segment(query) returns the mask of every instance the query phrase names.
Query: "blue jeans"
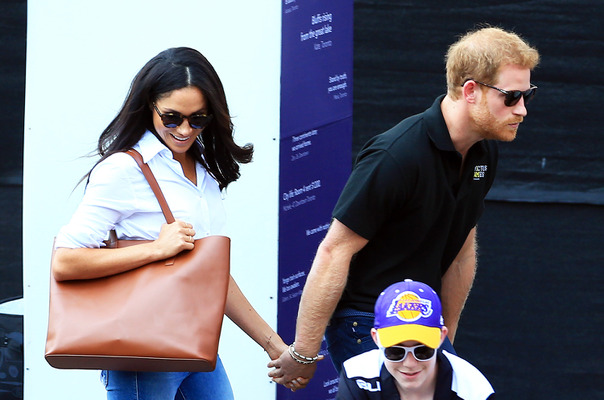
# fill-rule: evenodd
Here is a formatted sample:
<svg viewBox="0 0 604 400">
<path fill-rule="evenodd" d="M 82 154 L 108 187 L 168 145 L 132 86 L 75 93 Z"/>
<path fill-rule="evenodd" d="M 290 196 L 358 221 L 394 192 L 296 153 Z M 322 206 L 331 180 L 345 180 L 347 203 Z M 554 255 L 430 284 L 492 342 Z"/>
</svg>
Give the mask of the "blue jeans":
<svg viewBox="0 0 604 400">
<path fill-rule="evenodd" d="M 374 324 L 374 317 L 372 313 L 363 312 L 350 309 L 344 309 L 335 313 L 326 329 L 325 336 L 326 341 L 331 360 L 339 375 L 342 368 L 342 363 L 346 360 L 354 356 L 376 348 L 377 347 L 372 338 L 370 332 Z"/>
<path fill-rule="evenodd" d="M 102 371 L 101 379 L 107 391 L 107 400 L 234 400 L 234 395 L 220 358 L 218 358 L 215 370 L 207 373 L 197 372 L 142 372 L 120 371 Z"/>
<path fill-rule="evenodd" d="M 374 324 L 374 314 L 350 309 L 345 309 L 336 312 L 332 318 L 326 330 L 325 335 L 328 350 L 333 364 L 339 374 L 341 371 L 343 362 L 354 356 L 377 348 L 371 336 L 371 330 Z M 447 337 L 441 347 L 441 348 L 455 355 L 456 353 L 451 343 Z"/>
</svg>

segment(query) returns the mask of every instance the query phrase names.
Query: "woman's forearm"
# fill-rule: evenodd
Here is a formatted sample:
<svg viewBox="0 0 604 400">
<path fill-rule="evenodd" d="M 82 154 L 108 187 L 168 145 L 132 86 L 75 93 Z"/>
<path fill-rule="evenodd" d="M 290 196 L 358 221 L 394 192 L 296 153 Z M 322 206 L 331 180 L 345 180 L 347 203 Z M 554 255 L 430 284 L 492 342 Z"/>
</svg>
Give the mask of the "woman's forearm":
<svg viewBox="0 0 604 400">
<path fill-rule="evenodd" d="M 231 275 L 230 278 L 225 313 L 231 320 L 266 351 L 271 359 L 278 358 L 287 346 L 280 337 L 257 312 L 249 302 Z"/>
</svg>

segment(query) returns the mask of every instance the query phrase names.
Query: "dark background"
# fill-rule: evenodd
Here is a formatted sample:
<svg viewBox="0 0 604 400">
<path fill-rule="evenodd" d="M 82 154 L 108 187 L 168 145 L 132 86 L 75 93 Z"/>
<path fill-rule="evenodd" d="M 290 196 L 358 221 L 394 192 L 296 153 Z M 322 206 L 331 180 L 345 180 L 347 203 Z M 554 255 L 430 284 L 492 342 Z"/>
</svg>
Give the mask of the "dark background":
<svg viewBox="0 0 604 400">
<path fill-rule="evenodd" d="M 479 224 L 479 268 L 475 284 L 463 315 L 455 345 L 459 354 L 477 366 L 490 379 L 501 398 L 560 399 L 604 399 L 604 375 L 601 330 L 604 326 L 602 294 L 604 257 L 604 163 L 601 128 L 603 124 L 604 69 L 604 1 L 584 1 L 544 0 L 505 2 L 501 1 L 355 1 L 353 156 L 368 138 L 389 128 L 405 117 L 425 110 L 438 95 L 445 92 L 444 55 L 448 46 L 461 34 L 483 22 L 516 31 L 540 51 L 543 60 L 531 78 L 540 89 L 514 142 L 501 144 L 498 177 L 487 201 L 487 209 Z M 22 178 L 26 29 L 26 0 L 3 0 L 0 4 L 0 115 L 2 142 L 0 152 L 0 301 L 22 296 Z"/>
<path fill-rule="evenodd" d="M 1 0 L 0 5 L 0 160 L 0 302 L 9 298 L 22 297 L 22 188 L 24 113 L 25 87 L 26 16 L 26 0 Z"/>
<path fill-rule="evenodd" d="M 497 179 L 489 195 L 485 213 L 478 225 L 479 265 L 475 283 L 461 320 L 455 344 L 458 353 L 478 367 L 491 381 L 501 399 L 604 399 L 604 375 L 601 331 L 604 326 L 604 301 L 602 297 L 604 257 L 604 162 L 602 137 L 604 92 L 604 2 L 599 0 L 585 1 L 544 0 L 507 2 L 499 1 L 431 1 L 355 0 L 353 152 L 354 156 L 368 138 L 389 128 L 407 116 L 423 111 L 446 89 L 444 56 L 449 45 L 465 32 L 485 23 L 516 31 L 541 53 L 541 65 L 532 73 L 532 82 L 540 87 L 514 142 L 501 144 Z"/>
<path fill-rule="evenodd" d="M 23 297 L 22 264 L 22 191 L 24 112 L 25 86 L 26 30 L 26 1 L 2 0 L 0 4 L 0 180 L 0 303 Z M 0 400 L 14 400 L 23 398 L 23 316 L 0 314 Z"/>
</svg>

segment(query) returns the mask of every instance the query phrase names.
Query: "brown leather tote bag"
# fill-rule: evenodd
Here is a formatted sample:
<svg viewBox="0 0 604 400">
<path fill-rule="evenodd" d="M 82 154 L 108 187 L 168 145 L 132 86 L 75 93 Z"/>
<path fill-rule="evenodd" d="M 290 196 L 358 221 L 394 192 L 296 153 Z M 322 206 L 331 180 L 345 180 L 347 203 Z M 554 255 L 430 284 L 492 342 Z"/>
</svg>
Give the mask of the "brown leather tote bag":
<svg viewBox="0 0 604 400">
<path fill-rule="evenodd" d="M 48 329 L 45 357 L 49 364 L 55 368 L 177 372 L 181 371 L 202 372 L 212 371 L 215 367 L 230 274 L 230 238 L 222 236 L 210 236 L 195 241 L 195 249 L 183 252 L 171 259 L 156 262 L 119 274 L 91 280 L 56 281 L 51 273 Z M 127 153 L 135 158 L 157 197 L 168 223 L 175 221 L 154 177 L 138 152 L 131 150 Z M 144 241 L 112 240 L 108 248 L 136 245 Z"/>
</svg>

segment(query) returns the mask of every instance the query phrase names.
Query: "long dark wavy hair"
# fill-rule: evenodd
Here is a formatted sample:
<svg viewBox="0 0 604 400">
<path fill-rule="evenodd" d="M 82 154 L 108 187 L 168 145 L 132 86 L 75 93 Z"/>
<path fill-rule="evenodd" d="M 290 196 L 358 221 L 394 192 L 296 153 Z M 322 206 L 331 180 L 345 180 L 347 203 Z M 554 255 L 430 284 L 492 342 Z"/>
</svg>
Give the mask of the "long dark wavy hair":
<svg viewBox="0 0 604 400">
<path fill-rule="evenodd" d="M 211 122 L 203 130 L 197 139 L 201 146 L 193 146 L 187 151 L 218 181 L 221 190 L 240 177 L 239 164 L 251 162 L 253 153 L 253 145 L 248 143 L 240 148 L 233 140 L 233 126 L 222 84 L 215 70 L 206 58 L 196 50 L 184 47 L 164 50 L 149 61 L 138 73 L 135 77 L 122 107 L 118 114 L 102 133 L 98 141 L 97 152 L 101 157 L 95 166 L 112 154 L 130 149 L 139 141 L 145 131 L 149 130 L 159 137 L 153 125 L 152 105 L 156 100 L 169 95 L 172 91 L 192 86 L 196 87 L 204 94 L 209 113 L 214 114 Z M 85 177 L 90 175 L 92 168 Z"/>
</svg>

